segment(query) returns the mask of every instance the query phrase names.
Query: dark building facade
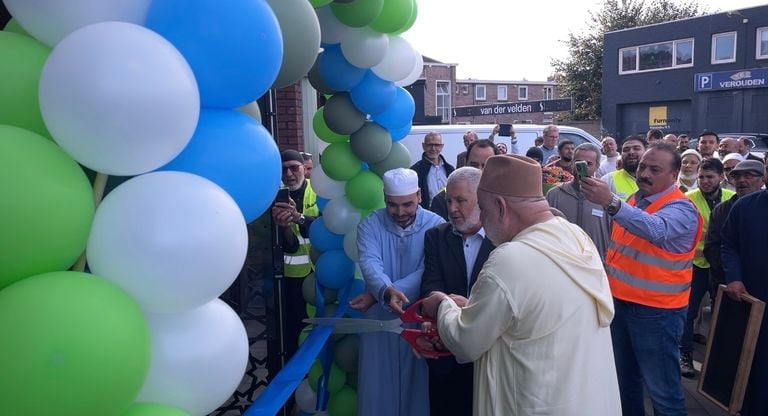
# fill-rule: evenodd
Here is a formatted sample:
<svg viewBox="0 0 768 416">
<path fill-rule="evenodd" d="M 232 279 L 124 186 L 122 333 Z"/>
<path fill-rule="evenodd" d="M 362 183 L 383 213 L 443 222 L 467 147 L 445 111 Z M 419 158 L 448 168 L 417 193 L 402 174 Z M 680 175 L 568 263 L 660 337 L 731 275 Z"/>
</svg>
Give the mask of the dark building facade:
<svg viewBox="0 0 768 416">
<path fill-rule="evenodd" d="M 602 126 L 609 134 L 622 138 L 632 134 L 644 133 L 650 128 L 659 128 L 668 133 L 696 135 L 705 129 L 721 132 L 768 132 L 768 5 L 715 14 L 607 33 L 604 39 L 602 108 Z"/>
</svg>

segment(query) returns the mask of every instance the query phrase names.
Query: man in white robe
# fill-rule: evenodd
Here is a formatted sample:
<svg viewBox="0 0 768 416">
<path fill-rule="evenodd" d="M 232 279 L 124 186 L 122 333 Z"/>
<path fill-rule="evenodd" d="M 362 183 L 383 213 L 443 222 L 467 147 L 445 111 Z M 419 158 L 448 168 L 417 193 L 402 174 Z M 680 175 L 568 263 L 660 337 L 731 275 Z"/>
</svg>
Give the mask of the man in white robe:
<svg viewBox="0 0 768 416">
<path fill-rule="evenodd" d="M 358 227 L 358 247 L 360 258 L 359 264 L 366 284 L 366 293 L 349 301 L 352 308 L 366 311 L 364 317 L 368 319 L 389 320 L 398 318 L 410 302 L 419 299 L 422 274 L 424 270 L 424 234 L 429 229 L 444 222 L 443 218 L 421 207 L 417 173 L 409 169 L 394 169 L 385 173 L 383 178 L 386 208 L 378 210 L 363 220 Z M 373 416 L 429 416 L 428 379 L 428 369 L 425 361 L 416 357 L 409 344 L 397 334 L 388 332 L 361 333 L 359 350 L 358 415 Z"/>
<path fill-rule="evenodd" d="M 461 362 L 474 361 L 474 415 L 500 415 L 614 416 L 622 414 L 609 326 L 614 314 L 612 298 L 599 253 L 590 239 L 579 227 L 551 214 L 541 188 L 541 169 L 536 161 L 520 156 L 495 156 L 490 158 L 482 175 L 478 193 L 482 221 L 487 235 L 496 246 L 482 270 L 468 299 L 436 292 L 425 300 L 423 314 L 437 317 L 440 340 Z"/>
</svg>

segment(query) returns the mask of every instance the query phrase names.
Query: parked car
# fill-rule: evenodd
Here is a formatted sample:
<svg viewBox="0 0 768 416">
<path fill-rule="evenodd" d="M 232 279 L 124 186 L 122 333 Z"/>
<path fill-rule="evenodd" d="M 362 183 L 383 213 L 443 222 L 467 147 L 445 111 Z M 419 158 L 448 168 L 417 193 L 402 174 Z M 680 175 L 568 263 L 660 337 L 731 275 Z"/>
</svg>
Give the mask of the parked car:
<svg viewBox="0 0 768 416">
<path fill-rule="evenodd" d="M 422 145 L 425 134 L 435 131 L 441 134 L 444 144 L 442 155 L 448 163 L 455 166 L 458 154 L 466 150 L 463 143 L 463 136 L 469 130 L 475 131 L 480 139 L 488 138 L 493 130 L 495 124 L 478 124 L 474 125 L 423 125 L 413 126 L 409 134 L 401 142 L 408 148 L 413 164 L 421 159 L 423 151 Z M 519 154 L 525 154 L 529 148 L 533 146 L 536 137 L 541 136 L 545 125 L 527 124 L 513 124 L 513 130 L 518 141 L 517 148 Z M 592 143 L 600 147 L 600 140 L 581 129 L 562 125 L 558 125 L 560 140 L 567 139 L 573 141 L 576 146 L 586 142 Z M 505 143 L 511 153 L 510 137 L 495 136 L 494 143 Z"/>
</svg>

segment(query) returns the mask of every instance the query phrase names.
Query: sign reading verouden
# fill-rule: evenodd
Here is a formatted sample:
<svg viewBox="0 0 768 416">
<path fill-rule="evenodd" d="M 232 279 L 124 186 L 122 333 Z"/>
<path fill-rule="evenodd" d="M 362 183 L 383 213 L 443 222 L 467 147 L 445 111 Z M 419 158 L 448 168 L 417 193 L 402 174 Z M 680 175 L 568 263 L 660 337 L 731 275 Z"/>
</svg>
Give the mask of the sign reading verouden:
<svg viewBox="0 0 768 416">
<path fill-rule="evenodd" d="M 695 74 L 695 91 L 699 92 L 725 90 L 768 87 L 768 68 L 755 68 L 743 70 L 702 73 Z"/>
</svg>

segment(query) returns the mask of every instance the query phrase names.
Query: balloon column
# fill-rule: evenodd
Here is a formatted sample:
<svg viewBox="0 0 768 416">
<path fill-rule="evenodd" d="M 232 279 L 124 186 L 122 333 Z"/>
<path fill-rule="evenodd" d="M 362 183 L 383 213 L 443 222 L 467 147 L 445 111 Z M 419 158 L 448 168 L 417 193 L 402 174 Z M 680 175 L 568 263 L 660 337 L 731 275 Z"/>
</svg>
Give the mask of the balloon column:
<svg viewBox="0 0 768 416">
<path fill-rule="evenodd" d="M 246 223 L 261 215 L 274 199 L 280 180 L 280 157 L 273 139 L 258 121 L 233 109 L 251 104 L 270 88 L 291 84 L 310 70 L 320 45 L 319 22 L 307 0 L 268 2 L 243 0 L 107 0 L 101 1 L 3 0 L 14 19 L 0 35 L 0 195 L 0 335 L 0 414 L 115 415 L 206 415 L 227 400 L 240 382 L 247 364 L 248 340 L 239 316 L 217 297 L 234 281 L 245 259 L 247 244 Z M 134 176 L 108 194 L 97 208 L 89 182 L 78 163 L 104 175 Z M 86 248 L 91 274 L 67 271 Z M 304 17 L 301 36 L 291 26 L 298 15 Z"/>
<path fill-rule="evenodd" d="M 321 253 L 317 256 L 315 278 L 321 290 L 342 288 L 355 278 L 355 263 L 359 260 L 356 247 L 357 225 L 369 213 L 384 206 L 382 176 L 388 169 L 410 166 L 410 156 L 405 146 L 398 142 L 410 131 L 415 109 L 413 98 L 404 88 L 420 77 L 423 66 L 422 58 L 400 34 L 412 27 L 417 15 L 415 0 L 358 0 L 333 2 L 318 0 L 312 1 L 320 24 L 323 50 L 309 74 L 310 83 L 320 92 L 330 97 L 313 117 L 313 128 L 319 138 L 328 144 L 321 155 L 320 166 L 313 171 L 312 186 L 324 205 L 322 218 L 311 224 L 310 239 L 314 248 Z M 351 335 L 336 340 L 333 346 L 334 363 L 328 370 L 328 413 L 333 416 L 353 415 L 356 411 L 357 336 Z M 296 390 L 296 400 L 303 413 L 315 413 L 318 392 L 317 387 L 322 367 L 318 361 L 310 372 L 308 380 Z M 364 284 L 360 279 L 354 281 L 353 294 L 362 293 Z"/>
</svg>

